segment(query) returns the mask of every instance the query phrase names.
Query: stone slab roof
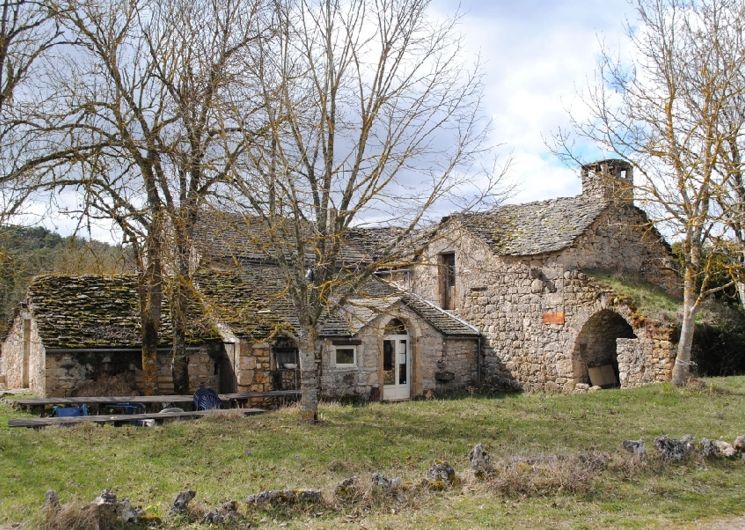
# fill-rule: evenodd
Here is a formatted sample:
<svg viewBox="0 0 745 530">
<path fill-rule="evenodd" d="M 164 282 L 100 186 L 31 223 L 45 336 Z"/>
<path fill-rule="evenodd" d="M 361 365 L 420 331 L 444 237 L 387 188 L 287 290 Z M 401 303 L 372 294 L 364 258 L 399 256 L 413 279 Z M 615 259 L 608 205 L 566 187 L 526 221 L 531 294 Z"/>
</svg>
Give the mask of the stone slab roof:
<svg viewBox="0 0 745 530">
<path fill-rule="evenodd" d="M 27 302 L 38 327 L 39 333 L 44 345 L 48 349 L 109 348 L 129 349 L 141 347 L 141 330 L 139 308 L 139 297 L 135 275 L 99 276 L 75 276 L 43 275 L 35 278 L 29 286 Z M 187 344 L 194 345 L 220 339 L 215 327 L 205 319 L 201 304 L 196 293 L 191 299 L 187 311 L 188 325 Z M 170 345 L 172 326 L 167 300 L 164 296 L 159 347 L 166 347 Z"/>
<path fill-rule="evenodd" d="M 204 270 L 198 272 L 194 280 L 198 288 L 204 295 L 215 318 L 227 325 L 236 336 L 262 340 L 284 330 L 292 333 L 299 325 L 299 321 L 288 298 L 285 284 L 278 267 L 270 265 L 253 265 L 230 271 Z M 325 316 L 319 332 L 322 337 L 351 337 L 373 319 L 398 302 L 402 302 L 444 335 L 475 337 L 479 335 L 478 330 L 415 295 L 402 291 L 374 277 L 365 283 L 346 305 L 335 314 Z"/>
<path fill-rule="evenodd" d="M 280 252 L 284 252 L 287 258 L 294 261 L 296 255 L 294 229 L 294 224 L 289 221 L 284 225 L 278 220 L 274 238 L 270 237 L 270 233 L 265 223 L 259 218 L 228 212 L 207 210 L 202 213 L 199 222 L 195 228 L 195 240 L 198 252 L 205 258 L 230 258 L 238 261 L 261 262 L 276 259 Z M 342 260 L 347 263 L 370 262 L 370 257 L 360 244 L 350 243 L 342 246 L 340 254 Z M 303 238 L 312 244 L 313 237 L 317 237 L 311 223 L 307 222 L 302 225 Z M 315 258 L 311 244 L 305 253 L 305 259 L 310 262 Z"/>
<path fill-rule="evenodd" d="M 404 228 L 393 226 L 386 227 L 353 227 L 348 230 L 347 237 L 349 244 L 355 246 L 363 251 L 375 261 L 390 262 L 383 265 L 393 265 L 409 263 L 416 259 L 418 252 L 425 247 L 434 227 L 414 230 L 407 234 Z M 390 256 L 392 249 L 396 255 Z M 396 239 L 400 239 L 399 243 L 395 244 Z M 391 249 L 392 245 L 396 248 Z"/>
<path fill-rule="evenodd" d="M 561 198 L 515 205 L 505 205 L 488 212 L 478 213 L 457 214 L 445 219 L 458 219 L 463 227 L 480 238 L 498 255 L 526 256 L 559 251 L 572 245 L 578 237 L 582 235 L 607 207 L 607 203 L 597 200 L 592 200 L 581 195 L 575 197 Z"/>
</svg>

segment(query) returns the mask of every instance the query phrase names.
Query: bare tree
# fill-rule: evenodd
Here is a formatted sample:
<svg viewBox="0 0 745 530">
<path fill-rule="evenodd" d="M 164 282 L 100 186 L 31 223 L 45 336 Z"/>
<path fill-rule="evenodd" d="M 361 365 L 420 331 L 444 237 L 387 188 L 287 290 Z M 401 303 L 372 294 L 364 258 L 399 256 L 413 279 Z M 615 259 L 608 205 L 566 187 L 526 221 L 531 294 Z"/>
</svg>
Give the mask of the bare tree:
<svg viewBox="0 0 745 530">
<path fill-rule="evenodd" d="M 39 97 L 26 105 L 38 151 L 23 163 L 24 169 L 46 167 L 50 175 L 40 186 L 56 190 L 73 189 L 83 197 L 79 213 L 114 220 L 132 248 L 138 265 L 142 321 L 142 358 L 146 393 L 157 393 L 157 353 L 164 280 L 172 275 L 171 315 L 174 324 L 172 366 L 175 391 L 188 392 L 185 303 L 190 282 L 189 255 L 192 231 L 207 195 L 217 186 L 229 180 L 253 133 L 253 105 L 244 55 L 261 35 L 262 2 L 194 0 L 117 0 L 103 3 L 93 0 L 51 0 L 45 3 L 69 41 L 46 66 Z"/>
<path fill-rule="evenodd" d="M 29 194 L 28 186 L 18 186 L 17 175 L 13 170 L 14 160 L 29 146 L 24 135 L 25 123 L 23 114 L 14 103 L 18 92 L 28 89 L 36 68 L 44 54 L 60 42 L 61 33 L 50 14 L 41 1 L 33 0 L 0 0 L 0 202 L 0 219 L 5 220 L 17 212 Z"/>
<path fill-rule="evenodd" d="M 630 161 L 636 168 L 638 196 L 660 223 L 681 242 L 683 259 L 682 273 L 683 299 L 681 332 L 673 374 L 673 384 L 684 385 L 690 373 L 691 351 L 696 315 L 703 300 L 715 291 L 729 286 L 711 286 L 713 265 L 709 260 L 729 245 L 728 219 L 733 216 L 732 203 L 716 201 L 735 181 L 735 173 L 723 169 L 723 155 L 733 137 L 730 111 L 742 97 L 745 86 L 742 82 L 745 63 L 742 28 L 745 6 L 740 0 L 637 0 L 636 5 L 638 17 L 629 32 L 633 55 L 623 62 L 606 53 L 602 59 L 597 82 L 586 98 L 589 118 L 573 119 L 573 133 L 560 132 L 557 136 L 558 149 L 569 157 L 575 150 L 573 134 L 596 141 L 600 146 Z"/>
<path fill-rule="evenodd" d="M 298 333 L 302 396 L 301 413 L 304 421 L 316 422 L 321 360 L 317 329 L 323 318 L 344 303 L 376 269 L 413 253 L 413 232 L 428 220 L 427 213 L 448 197 L 458 196 L 465 202 L 481 200 L 491 190 L 499 175 L 482 178 L 479 186 L 473 170 L 483 150 L 485 126 L 480 114 L 481 85 L 476 66 L 464 64 L 456 29 L 457 17 L 438 21 L 430 11 L 428 0 L 301 0 L 276 2 L 277 31 L 275 38 L 253 48 L 252 65 L 262 83 L 260 90 L 270 134 L 264 143 L 251 150 L 251 162 L 243 173 L 252 179 L 236 183 L 241 192 L 238 207 L 265 230 L 267 257 L 276 263 L 286 281 L 288 297 L 300 322 Z M 345 252 L 351 228 L 361 224 L 394 227 L 377 261 L 361 263 Z"/>
</svg>

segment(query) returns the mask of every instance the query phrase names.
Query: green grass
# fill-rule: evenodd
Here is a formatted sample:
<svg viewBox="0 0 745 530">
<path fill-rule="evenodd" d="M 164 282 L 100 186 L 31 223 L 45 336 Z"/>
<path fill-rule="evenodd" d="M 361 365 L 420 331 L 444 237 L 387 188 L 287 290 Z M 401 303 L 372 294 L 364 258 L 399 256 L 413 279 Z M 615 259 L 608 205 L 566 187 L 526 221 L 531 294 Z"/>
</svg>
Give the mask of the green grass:
<svg viewBox="0 0 745 530">
<path fill-rule="evenodd" d="M 598 283 L 612 290 L 617 296 L 628 301 L 636 308 L 638 312 L 647 317 L 660 320 L 677 320 L 682 301 L 672 296 L 658 286 L 640 279 L 599 270 L 588 270 L 587 274 Z"/>
<path fill-rule="evenodd" d="M 650 447 L 658 434 L 732 439 L 745 433 L 745 377 L 707 380 L 706 391 L 676 390 L 668 385 L 573 395 L 512 395 L 355 406 L 327 404 L 320 408 L 321 424 L 310 427 L 299 424 L 294 408 L 243 419 L 213 418 L 170 424 L 156 428 L 84 426 L 33 430 L 7 428 L 7 418 L 21 416 L 4 402 L 0 406 L 0 459 L 4 476 L 0 483 L 0 526 L 37 519 L 46 489 L 57 490 L 63 502 L 89 502 L 105 487 L 164 517 L 176 493 L 187 488 L 197 490 L 197 501 L 211 507 L 231 498 L 241 502 L 249 495 L 268 488 L 311 487 L 332 491 L 335 484 L 353 474 L 364 478 L 377 471 L 418 484 L 435 458 L 449 461 L 459 471 L 466 470 L 468 449 L 481 441 L 495 460 L 512 456 L 571 455 L 595 449 L 617 455 L 622 439 L 642 437 Z M 372 507 L 369 511 L 329 510 L 318 516 L 303 513 L 290 520 L 276 521 L 269 515 L 256 515 L 252 523 L 269 528 L 283 522 L 292 527 L 347 528 L 481 528 L 485 527 L 618 528 L 677 527 L 698 519 L 745 515 L 745 463 L 739 460 L 715 462 L 697 461 L 688 464 L 667 466 L 660 472 L 642 472 L 628 476 L 611 469 L 600 473 L 586 492 L 574 494 L 560 493 L 534 497 L 511 497 L 480 487 L 421 494 L 401 505 Z"/>
</svg>

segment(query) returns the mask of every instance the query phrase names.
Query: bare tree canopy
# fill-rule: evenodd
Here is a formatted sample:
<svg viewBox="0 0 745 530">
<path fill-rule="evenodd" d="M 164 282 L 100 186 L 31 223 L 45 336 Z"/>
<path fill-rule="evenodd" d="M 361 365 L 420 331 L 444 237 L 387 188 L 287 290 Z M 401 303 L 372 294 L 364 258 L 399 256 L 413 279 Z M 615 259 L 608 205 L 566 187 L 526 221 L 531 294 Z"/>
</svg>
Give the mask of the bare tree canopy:
<svg viewBox="0 0 745 530">
<path fill-rule="evenodd" d="M 60 43 L 62 33 L 41 0 L 1 0 L 0 5 L 0 219 L 4 220 L 17 212 L 31 191 L 27 185 L 28 177 L 19 182 L 18 176 L 13 170 L 16 160 L 22 159 L 26 151 L 30 146 L 26 134 L 26 119 L 22 104 L 16 104 L 16 100 L 24 101 L 26 92 L 31 90 L 33 80 L 38 71 L 41 60 L 47 52 Z"/>
<path fill-rule="evenodd" d="M 302 324 L 299 333 L 303 418 L 315 421 L 321 362 L 317 344 L 317 326 L 322 315 L 343 303 L 376 269 L 413 252 L 413 232 L 425 223 L 440 200 L 459 198 L 461 207 L 482 201 L 494 191 L 501 172 L 476 175 L 475 167 L 484 153 L 486 123 L 480 112 L 482 89 L 477 66 L 464 64 L 457 31 L 457 17 L 437 20 L 425 0 L 303 0 L 276 3 L 276 36 L 254 47 L 249 69 L 257 71 L 268 134 L 264 142 L 253 147 L 237 185 L 241 193 L 236 208 L 264 224 L 272 254 L 286 279 L 290 298 Z M 344 263 L 342 251 L 353 227 L 362 224 L 398 228 L 389 232 L 378 259 L 371 263 Z"/>
<path fill-rule="evenodd" d="M 638 17 L 630 26 L 631 56 L 624 61 L 606 53 L 602 58 L 597 81 L 586 98 L 589 118 L 573 118 L 573 131 L 557 134 L 558 149 L 566 156 L 574 156 L 576 135 L 596 142 L 602 148 L 628 160 L 636 166 L 638 196 L 657 220 L 683 244 L 683 305 L 682 326 L 673 378 L 675 385 L 684 385 L 690 372 L 691 351 L 696 315 L 702 300 L 723 286 L 711 287 L 711 257 L 732 248 L 731 221 L 741 219 L 742 197 L 737 197 L 737 177 L 742 174 L 742 161 L 738 155 L 743 139 L 743 121 L 742 104 L 745 91 L 745 33 L 745 4 L 738 0 L 637 0 L 636 5 Z"/>
<path fill-rule="evenodd" d="M 255 113 L 251 72 L 245 71 L 247 50 L 263 37 L 263 1 L 121 0 L 106 2 L 91 0 L 52 0 L 44 3 L 67 43 L 54 50 L 36 80 L 35 90 L 24 102 L 27 134 L 33 147 L 17 163 L 16 174 L 41 171 L 45 178 L 35 181 L 35 189 L 73 190 L 81 201 L 68 209 L 91 218 L 113 219 L 134 251 L 139 265 L 143 323 L 143 365 L 147 393 L 157 392 L 156 350 L 165 263 L 172 264 L 174 331 L 173 373 L 177 391 L 185 391 L 188 384 L 181 305 L 188 289 L 190 236 L 205 198 L 214 187 L 229 181 L 255 129 L 252 119 Z"/>
</svg>

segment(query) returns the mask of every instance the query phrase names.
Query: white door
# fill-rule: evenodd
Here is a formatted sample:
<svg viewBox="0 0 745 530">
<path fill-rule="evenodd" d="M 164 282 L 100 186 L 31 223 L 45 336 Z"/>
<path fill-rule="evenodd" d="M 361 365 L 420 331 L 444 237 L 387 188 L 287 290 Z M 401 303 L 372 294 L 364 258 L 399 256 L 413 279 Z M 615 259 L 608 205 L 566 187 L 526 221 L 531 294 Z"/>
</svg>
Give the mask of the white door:
<svg viewBox="0 0 745 530">
<path fill-rule="evenodd" d="M 389 335 L 384 337 L 383 346 L 383 370 L 384 378 L 383 399 L 388 401 L 395 400 L 404 400 L 410 398 L 411 362 L 411 357 L 408 345 L 408 335 Z"/>
</svg>

